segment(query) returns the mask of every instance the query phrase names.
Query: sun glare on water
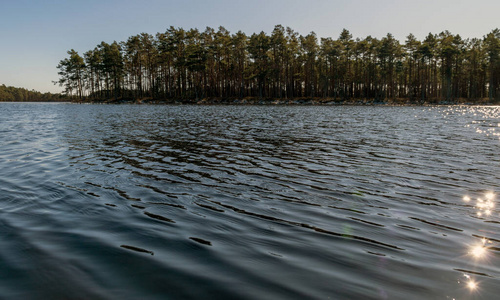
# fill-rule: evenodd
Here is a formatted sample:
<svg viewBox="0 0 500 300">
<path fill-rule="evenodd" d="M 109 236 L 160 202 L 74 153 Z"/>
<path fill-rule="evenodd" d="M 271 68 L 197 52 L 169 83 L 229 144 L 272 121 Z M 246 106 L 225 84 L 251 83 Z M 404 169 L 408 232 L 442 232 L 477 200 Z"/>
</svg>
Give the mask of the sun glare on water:
<svg viewBox="0 0 500 300">
<path fill-rule="evenodd" d="M 496 204 L 496 194 L 492 191 L 488 191 L 478 197 L 474 197 L 474 202 L 471 195 L 464 195 L 462 199 L 464 203 L 472 203 L 476 216 L 481 218 L 494 217 L 496 212 L 495 208 Z M 474 259 L 476 266 L 480 261 L 484 262 L 488 260 L 489 251 L 491 248 L 489 244 L 493 243 L 489 238 L 483 237 L 480 242 L 476 242 L 476 243 L 468 246 L 468 256 Z M 466 279 L 464 282 L 466 287 L 470 292 L 477 292 L 480 288 L 478 283 L 468 274 L 462 274 Z"/>
<path fill-rule="evenodd" d="M 477 289 L 477 284 L 476 282 L 471 280 L 471 281 L 468 282 L 467 285 L 470 290 L 474 290 Z"/>
<path fill-rule="evenodd" d="M 478 197 L 476 200 L 475 207 L 477 211 L 476 212 L 476 216 L 479 217 L 488 216 L 492 215 L 493 212 L 495 207 L 495 197 L 496 195 L 492 192 L 488 192 L 484 194 L 484 197 Z M 467 195 L 466 195 L 461 199 L 465 202 L 468 203 L 472 201 L 471 197 Z"/>
<path fill-rule="evenodd" d="M 493 192 L 487 192 L 485 196 L 488 201 L 492 201 L 493 200 L 495 195 L 494 194 Z"/>
<path fill-rule="evenodd" d="M 487 244 L 492 242 L 485 238 L 482 238 L 481 243 L 479 244 L 477 244 L 471 247 L 469 253 L 470 255 L 477 259 L 482 259 L 486 257 L 488 248 L 487 245 Z"/>
<path fill-rule="evenodd" d="M 486 248 L 482 245 L 477 245 L 473 247 L 470 252 L 472 256 L 474 256 L 476 258 L 483 258 L 485 256 L 486 252 Z"/>
</svg>

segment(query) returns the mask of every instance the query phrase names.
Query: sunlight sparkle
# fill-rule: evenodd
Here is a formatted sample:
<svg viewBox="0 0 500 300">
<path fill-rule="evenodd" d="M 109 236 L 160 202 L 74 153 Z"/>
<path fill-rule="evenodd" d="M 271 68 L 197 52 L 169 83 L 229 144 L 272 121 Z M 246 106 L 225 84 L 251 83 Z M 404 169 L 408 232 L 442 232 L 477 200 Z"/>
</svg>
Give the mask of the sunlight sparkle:
<svg viewBox="0 0 500 300">
<path fill-rule="evenodd" d="M 486 253 L 486 248 L 482 245 L 476 245 L 478 246 L 474 246 L 471 251 L 472 256 L 476 257 L 474 258 L 479 258 L 483 257 Z"/>
<path fill-rule="evenodd" d="M 476 282 L 471 280 L 471 281 L 468 282 L 467 285 L 470 290 L 475 290 L 477 288 L 477 284 Z"/>
</svg>

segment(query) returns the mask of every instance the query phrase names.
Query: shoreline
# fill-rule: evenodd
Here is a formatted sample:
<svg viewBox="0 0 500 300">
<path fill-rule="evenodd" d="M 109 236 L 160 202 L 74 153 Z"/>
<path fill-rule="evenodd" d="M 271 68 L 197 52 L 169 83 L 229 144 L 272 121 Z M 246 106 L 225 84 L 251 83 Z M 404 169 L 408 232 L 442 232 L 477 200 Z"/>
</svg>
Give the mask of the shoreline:
<svg viewBox="0 0 500 300">
<path fill-rule="evenodd" d="M 74 100 L 70 103 L 83 104 L 133 104 L 140 105 L 144 104 L 163 105 L 253 105 L 266 106 L 270 105 L 285 106 L 425 106 L 448 105 L 486 106 L 493 106 L 500 105 L 500 100 L 479 99 L 472 101 L 466 101 L 469 99 L 462 99 L 450 101 L 435 99 L 424 101 L 414 101 L 407 99 L 395 99 L 380 101 L 375 100 L 355 99 L 350 100 L 320 99 L 303 98 L 291 99 L 212 99 L 207 99 L 193 100 L 179 99 L 175 100 L 171 99 L 167 100 L 161 99 L 146 98 L 144 99 L 123 99 L 93 100 L 89 99 L 85 100 Z"/>
<path fill-rule="evenodd" d="M 69 99 L 62 101 L 0 101 L 6 103 L 62 103 L 85 104 L 111 104 L 118 105 L 122 104 L 145 105 L 232 105 L 282 106 L 441 106 L 454 105 L 477 106 L 496 106 L 500 105 L 500 100 L 478 99 L 471 101 L 466 101 L 469 99 L 463 99 L 448 101 L 440 99 L 433 99 L 425 101 L 420 101 L 405 99 L 392 99 L 383 101 L 360 99 L 342 100 L 338 100 L 327 98 L 311 98 L 281 99 L 258 99 L 254 98 L 232 99 L 224 99 L 218 98 L 194 100 L 180 99 L 162 99 L 145 98 L 141 99 L 95 99 L 73 100 Z"/>
</svg>

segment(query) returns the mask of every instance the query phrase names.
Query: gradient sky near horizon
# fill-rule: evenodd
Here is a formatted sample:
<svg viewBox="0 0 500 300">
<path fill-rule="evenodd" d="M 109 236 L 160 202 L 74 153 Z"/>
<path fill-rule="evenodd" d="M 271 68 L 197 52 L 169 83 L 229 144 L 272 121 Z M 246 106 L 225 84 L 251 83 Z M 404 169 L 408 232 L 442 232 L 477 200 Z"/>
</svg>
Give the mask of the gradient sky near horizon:
<svg viewBox="0 0 500 300">
<path fill-rule="evenodd" d="M 163 32 L 170 26 L 204 30 L 207 26 L 215 28 L 223 26 L 232 33 L 242 30 L 248 35 L 262 31 L 270 33 L 277 24 L 288 26 L 303 35 L 313 31 L 320 37 L 338 37 L 343 28 L 348 29 L 355 38 L 363 38 L 369 35 L 380 38 L 390 33 L 403 42 L 408 34 L 412 33 L 421 41 L 429 32 L 436 33 L 448 30 L 465 38 L 480 38 L 500 26 L 500 1 L 496 0 L 351 0 L 246 0 L 90 0 L 82 1 L 66 0 L 0 0 L 0 84 L 25 88 L 45 92 L 61 92 L 62 88 L 51 83 L 58 80 L 56 65 L 66 57 L 67 50 L 74 49 L 81 54 L 102 42 L 124 41 L 130 36 L 144 32 L 152 34 Z"/>
</svg>

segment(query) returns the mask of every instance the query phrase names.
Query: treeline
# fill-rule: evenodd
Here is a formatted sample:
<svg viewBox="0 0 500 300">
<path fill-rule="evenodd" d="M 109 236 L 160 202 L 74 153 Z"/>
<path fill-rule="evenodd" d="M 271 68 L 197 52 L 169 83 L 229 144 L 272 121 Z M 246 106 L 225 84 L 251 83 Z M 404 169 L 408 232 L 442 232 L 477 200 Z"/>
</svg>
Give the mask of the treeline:
<svg viewBox="0 0 500 300">
<path fill-rule="evenodd" d="M 410 33 L 402 44 L 389 33 L 381 39 L 370 37 L 354 39 L 348 30 L 344 29 L 338 38 L 318 38 L 314 32 L 303 37 L 290 28 L 277 25 L 270 35 L 263 32 L 248 36 L 241 31 L 232 34 L 221 26 L 217 31 L 209 27 L 203 32 L 196 29 L 187 30 L 171 27 L 163 33 L 153 35 L 145 33 L 133 36 L 122 42 L 102 43 L 81 55 L 73 49 L 68 52 L 69 57 L 62 60 L 58 66 L 60 79 L 57 83 L 64 87 L 67 94 L 83 99 L 181 99 L 196 100 L 205 98 L 220 99 L 251 97 L 261 99 L 325 98 L 342 101 L 353 99 L 383 100 L 388 99 L 403 99 L 417 103 L 445 100 L 452 101 L 459 99 L 475 100 L 482 99 L 500 99 L 500 30 L 496 29 L 481 38 L 464 39 L 447 31 L 436 34 L 430 34 L 421 41 Z"/>
<path fill-rule="evenodd" d="M 19 88 L 10 86 L 0 85 L 0 101 L 5 101 L 28 102 L 34 102 L 41 101 L 39 102 L 58 101 L 65 101 L 72 99 L 60 94 L 44 93 L 39 92 L 34 90 L 30 90 L 23 88 Z"/>
</svg>

